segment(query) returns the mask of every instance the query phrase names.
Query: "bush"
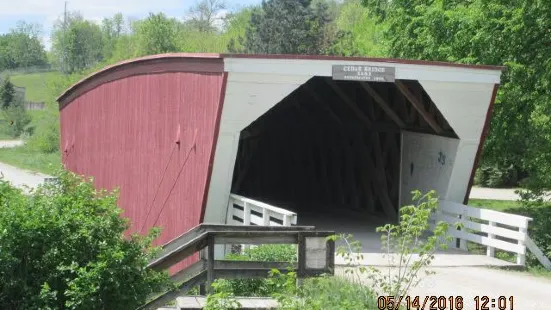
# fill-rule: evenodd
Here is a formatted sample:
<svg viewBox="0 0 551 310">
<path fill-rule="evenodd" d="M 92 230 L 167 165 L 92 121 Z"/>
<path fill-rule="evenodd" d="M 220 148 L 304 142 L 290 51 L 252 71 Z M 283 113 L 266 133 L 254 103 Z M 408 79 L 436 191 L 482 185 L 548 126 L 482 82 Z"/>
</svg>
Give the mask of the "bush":
<svg viewBox="0 0 551 310">
<path fill-rule="evenodd" d="M 37 130 L 35 130 L 34 134 L 29 137 L 26 144 L 30 149 L 42 153 L 51 154 L 59 151 L 60 138 L 59 125 L 59 113 L 52 107 L 48 105 L 45 111 L 35 117 L 33 123 Z"/>
<path fill-rule="evenodd" d="M 505 187 L 509 187 L 518 185 L 519 181 L 519 174 L 516 168 L 512 165 L 485 165 L 478 168 L 475 173 L 475 178 L 474 183 L 480 186 L 494 188 Z"/>
<path fill-rule="evenodd" d="M 352 310 L 378 309 L 376 296 L 368 289 L 362 285 L 357 285 L 344 279 L 332 276 L 325 276 L 323 277 L 311 278 L 304 280 L 303 285 L 297 289 L 296 298 L 291 294 L 280 294 L 277 299 L 281 305 L 280 309 L 289 310 L 339 310 L 343 309 Z"/>
<path fill-rule="evenodd" d="M 60 181 L 43 185 L 28 196 L 0 179 L 0 309 L 133 309 L 142 304 L 150 293 L 163 290 L 168 282 L 168 274 L 153 271 L 145 267 L 154 253 L 150 242 L 159 232 L 153 232 L 144 237 L 136 235 L 125 238 L 123 234 L 128 227 L 128 221 L 120 217 L 121 210 L 116 205 L 117 197 L 116 193 L 95 190 L 90 182 L 65 171 L 56 173 Z"/>
<path fill-rule="evenodd" d="M 229 260 L 254 261 L 288 262 L 290 264 L 297 261 L 297 251 L 295 245 L 261 245 L 244 251 L 243 254 L 230 254 L 225 258 Z M 219 286 L 224 288 L 224 291 L 229 292 L 235 296 L 269 296 L 280 291 L 279 287 L 266 279 L 233 279 L 231 280 L 219 280 Z"/>
<path fill-rule="evenodd" d="M 23 134 L 32 132 L 32 128 L 27 126 L 31 123 L 31 118 L 22 105 L 15 105 L 7 108 L 3 111 L 5 123 L 4 129 L 6 134 L 10 135 L 11 137 L 16 138 Z"/>
<path fill-rule="evenodd" d="M 272 294 L 263 296 L 271 296 L 277 299 L 280 305 L 278 309 L 287 310 L 354 310 L 377 309 L 377 303 L 376 296 L 364 285 L 358 285 L 341 278 L 330 276 L 326 276 L 304 279 L 301 286 L 297 286 L 296 272 L 281 273 L 279 270 L 272 270 L 268 278 L 264 280 L 268 286 L 272 287 Z M 205 309 L 210 310 L 214 310 L 239 309 L 239 304 L 236 299 L 234 288 L 230 285 L 230 281 L 221 280 L 217 280 L 213 285 L 215 292 L 207 297 L 207 305 Z"/>
<path fill-rule="evenodd" d="M 549 220 L 551 217 L 551 202 L 547 201 L 549 197 L 542 191 L 521 191 L 519 193 L 521 197 L 521 208 L 517 208 L 504 211 L 507 212 L 529 217 L 533 219 L 530 223 L 529 228 L 529 235 L 534 242 L 543 252 L 547 257 L 551 259 L 551 221 Z M 527 256 L 526 263 L 528 267 L 536 267 L 541 266 L 540 262 L 531 254 Z"/>
<path fill-rule="evenodd" d="M 388 263 L 388 273 L 371 266 L 367 267 L 362 265 L 363 255 L 361 251 L 361 244 L 357 241 L 351 241 L 351 235 L 332 236 L 334 240 L 341 239 L 345 243 L 337 249 L 337 255 L 343 257 L 347 266 L 345 273 L 351 281 L 355 282 L 359 286 L 364 286 L 365 277 L 373 282 L 372 288 L 381 295 L 390 296 L 397 300 L 402 296 L 408 295 L 409 291 L 417 285 L 421 279 L 419 275 L 420 271 L 431 264 L 437 249 L 446 249 L 452 239 L 448 234 L 449 223 L 441 221 L 437 222 L 432 229 L 432 233 L 428 235 L 430 227 L 430 220 L 432 215 L 438 208 L 438 199 L 434 190 L 424 194 L 419 191 L 412 191 L 414 204 L 400 208 L 400 219 L 398 224 L 387 224 L 376 229 L 377 231 L 382 233 L 381 238 L 382 248 Z M 425 275 L 434 273 L 425 269 Z"/>
</svg>

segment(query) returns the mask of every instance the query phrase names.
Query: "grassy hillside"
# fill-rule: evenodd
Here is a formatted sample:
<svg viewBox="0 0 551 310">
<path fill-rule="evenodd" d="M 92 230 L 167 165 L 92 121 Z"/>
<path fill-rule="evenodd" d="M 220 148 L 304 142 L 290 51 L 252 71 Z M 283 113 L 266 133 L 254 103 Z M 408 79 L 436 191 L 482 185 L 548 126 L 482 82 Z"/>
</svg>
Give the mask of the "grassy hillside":
<svg viewBox="0 0 551 310">
<path fill-rule="evenodd" d="M 57 107 L 55 101 L 55 97 L 72 81 L 64 81 L 68 78 L 55 70 L 50 72 L 24 73 L 16 73 L 10 75 L 10 79 L 14 85 L 26 88 L 25 97 L 26 101 L 41 102 L 46 102 L 47 110 L 41 110 L 27 111 L 32 119 L 31 123 L 35 128 L 35 132 L 33 136 L 27 137 L 25 146 L 8 149 L 4 149 L 0 148 L 0 161 L 14 166 L 30 170 L 51 174 L 54 170 L 60 166 L 60 155 L 57 149 L 59 141 L 57 128 L 59 121 Z M 14 138 L 0 131 L 0 140 L 7 140 Z M 0 123 L 4 117 L 0 112 Z M 7 74 L 3 72 L 3 77 Z"/>
<path fill-rule="evenodd" d="M 51 72 L 43 72 L 37 73 L 21 74 L 11 75 L 10 79 L 13 84 L 17 86 L 26 88 L 25 99 L 29 101 L 38 102 L 46 101 L 48 97 L 48 84 L 51 80 L 56 78 L 61 75 L 59 72 L 53 71 Z"/>
</svg>

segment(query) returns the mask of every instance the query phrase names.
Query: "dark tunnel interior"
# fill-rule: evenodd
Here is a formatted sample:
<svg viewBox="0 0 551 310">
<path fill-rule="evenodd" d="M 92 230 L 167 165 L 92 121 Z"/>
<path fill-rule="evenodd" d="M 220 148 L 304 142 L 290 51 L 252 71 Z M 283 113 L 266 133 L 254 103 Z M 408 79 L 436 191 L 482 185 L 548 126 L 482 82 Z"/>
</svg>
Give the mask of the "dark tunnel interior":
<svg viewBox="0 0 551 310">
<path fill-rule="evenodd" d="M 328 210 L 344 210 L 381 215 L 391 219 L 397 219 L 400 179 L 401 131 L 405 130 L 456 137 L 453 130 L 417 81 L 375 82 L 335 81 L 327 77 L 313 77 L 242 131 L 233 175 L 232 192 L 238 194 L 298 212 L 304 211 L 313 212 Z"/>
</svg>

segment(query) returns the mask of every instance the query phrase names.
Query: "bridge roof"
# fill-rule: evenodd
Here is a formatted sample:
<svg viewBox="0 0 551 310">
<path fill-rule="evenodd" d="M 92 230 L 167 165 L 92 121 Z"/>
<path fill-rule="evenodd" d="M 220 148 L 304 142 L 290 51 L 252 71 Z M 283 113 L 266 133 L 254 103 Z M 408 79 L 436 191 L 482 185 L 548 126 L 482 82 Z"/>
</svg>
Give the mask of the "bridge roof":
<svg viewBox="0 0 551 310">
<path fill-rule="evenodd" d="M 190 53 L 169 53 L 142 57 L 126 60 L 106 67 L 89 75 L 71 86 L 58 97 L 57 101 L 63 106 L 79 95 L 103 83 L 133 75 L 181 71 L 215 72 L 232 71 L 225 63 L 228 59 L 233 61 L 246 60 L 272 61 L 281 65 L 281 60 L 295 64 L 298 60 L 302 63 L 328 62 L 365 62 L 381 64 L 407 65 L 454 68 L 461 69 L 471 69 L 483 71 L 502 71 L 506 68 L 502 66 L 464 64 L 434 61 L 385 58 L 329 56 L 317 55 L 243 54 Z M 93 83 L 87 87 L 82 86 Z M 268 69 L 266 73 L 271 73 Z"/>
</svg>

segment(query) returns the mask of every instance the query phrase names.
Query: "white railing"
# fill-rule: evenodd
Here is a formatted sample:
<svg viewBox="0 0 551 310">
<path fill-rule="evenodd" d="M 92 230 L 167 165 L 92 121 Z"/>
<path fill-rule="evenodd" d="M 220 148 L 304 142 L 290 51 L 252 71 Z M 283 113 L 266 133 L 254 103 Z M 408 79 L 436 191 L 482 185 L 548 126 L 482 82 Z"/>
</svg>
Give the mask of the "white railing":
<svg viewBox="0 0 551 310">
<path fill-rule="evenodd" d="M 227 224 L 257 225 L 266 226 L 289 226 L 297 224 L 297 214 L 293 212 L 280 208 L 258 201 L 234 194 L 230 194 L 228 210 Z"/>
<path fill-rule="evenodd" d="M 449 235 L 460 240 L 460 244 L 459 248 L 467 250 L 467 241 L 469 241 L 486 246 L 488 256 L 495 256 L 495 248 L 517 254 L 517 265 L 525 265 L 526 248 L 528 248 L 540 261 L 546 268 L 551 269 L 551 264 L 530 238 L 528 234 L 528 227 L 529 223 L 532 219 L 527 217 L 485 209 L 471 207 L 455 202 L 440 200 L 438 212 L 436 214 L 436 220 L 448 222 L 450 225 L 448 231 Z M 458 229 L 453 225 L 456 223 L 461 223 L 462 228 Z"/>
</svg>

